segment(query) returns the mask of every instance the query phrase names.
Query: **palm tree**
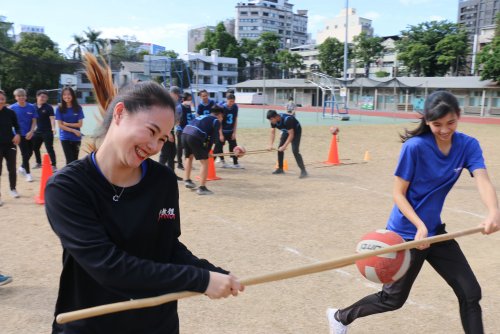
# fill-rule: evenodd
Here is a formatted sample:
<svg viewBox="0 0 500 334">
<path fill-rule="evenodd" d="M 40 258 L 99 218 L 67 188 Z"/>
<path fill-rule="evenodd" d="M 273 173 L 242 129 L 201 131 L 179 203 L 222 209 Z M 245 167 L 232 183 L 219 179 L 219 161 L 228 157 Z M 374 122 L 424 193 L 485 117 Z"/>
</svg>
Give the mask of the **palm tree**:
<svg viewBox="0 0 500 334">
<path fill-rule="evenodd" d="M 83 52 L 87 51 L 86 50 L 86 46 L 87 40 L 82 36 L 74 34 L 72 37 L 73 37 L 74 42 L 68 46 L 67 51 L 72 53 L 72 58 L 75 59 L 81 60 L 82 58 Z"/>
<path fill-rule="evenodd" d="M 106 44 L 106 40 L 98 37 L 100 36 L 102 32 L 94 30 L 89 27 L 88 31 L 84 31 L 84 33 L 87 39 L 87 49 L 93 53 L 95 55 L 101 54 L 101 51 L 105 48 Z"/>
</svg>

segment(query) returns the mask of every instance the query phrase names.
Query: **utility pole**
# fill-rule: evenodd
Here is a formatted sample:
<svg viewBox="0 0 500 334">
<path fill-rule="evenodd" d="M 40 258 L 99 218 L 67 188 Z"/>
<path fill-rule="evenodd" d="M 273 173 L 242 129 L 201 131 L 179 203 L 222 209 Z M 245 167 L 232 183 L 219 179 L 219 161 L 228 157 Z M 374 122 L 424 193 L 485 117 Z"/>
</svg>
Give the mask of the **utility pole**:
<svg viewBox="0 0 500 334">
<path fill-rule="evenodd" d="M 345 94 L 343 95 L 344 108 L 347 109 L 347 72 L 348 50 L 348 16 L 349 0 L 345 0 L 345 12 L 346 10 L 345 19 L 345 31 L 344 52 L 344 63 L 343 86 Z"/>
</svg>

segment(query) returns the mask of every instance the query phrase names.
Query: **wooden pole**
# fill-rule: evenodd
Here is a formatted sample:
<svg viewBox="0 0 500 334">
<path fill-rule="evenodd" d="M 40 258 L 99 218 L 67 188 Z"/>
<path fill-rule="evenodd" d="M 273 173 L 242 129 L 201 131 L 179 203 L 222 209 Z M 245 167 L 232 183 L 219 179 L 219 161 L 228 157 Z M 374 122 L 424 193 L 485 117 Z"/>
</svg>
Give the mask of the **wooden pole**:
<svg viewBox="0 0 500 334">
<path fill-rule="evenodd" d="M 359 253 L 352 255 L 299 267 L 275 272 L 240 280 L 241 284 L 248 286 L 260 284 L 302 276 L 321 272 L 354 264 L 356 261 L 379 255 L 410 249 L 426 244 L 431 244 L 448 240 L 463 236 L 474 234 L 483 231 L 482 226 L 469 229 L 435 236 L 416 241 L 412 241 L 383 248 L 374 251 Z M 183 292 L 172 293 L 154 297 L 146 298 L 103 305 L 60 314 L 56 318 L 57 323 L 62 324 L 73 321 L 122 311 L 156 306 L 173 301 L 202 294 L 195 292 L 185 291 Z"/>
</svg>

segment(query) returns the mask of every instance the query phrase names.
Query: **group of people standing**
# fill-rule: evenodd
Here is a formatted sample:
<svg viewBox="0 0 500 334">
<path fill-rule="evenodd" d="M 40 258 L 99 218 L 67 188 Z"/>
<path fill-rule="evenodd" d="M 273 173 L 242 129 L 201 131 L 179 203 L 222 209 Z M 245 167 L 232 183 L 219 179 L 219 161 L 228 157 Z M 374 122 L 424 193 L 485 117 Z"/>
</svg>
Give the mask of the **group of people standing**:
<svg viewBox="0 0 500 334">
<path fill-rule="evenodd" d="M 49 93 L 45 90 L 39 90 L 36 94 L 36 102 L 32 104 L 27 101 L 27 92 L 21 88 L 16 89 L 13 94 L 17 102 L 7 107 L 7 96 L 5 92 L 0 90 L 0 176 L 2 169 L 3 159 L 5 158 L 9 177 L 10 195 L 14 198 L 19 198 L 20 196 L 16 188 L 17 180 L 16 168 L 17 148 L 21 151 L 22 162 L 17 172 L 25 177 L 27 182 L 34 182 L 31 173 L 31 169 L 42 168 L 40 149 L 43 142 L 50 158 L 53 171 L 57 170 L 56 163 L 56 156 L 53 145 L 57 121 L 59 128 L 59 136 L 66 159 L 67 164 L 77 159 L 81 141 L 81 130 L 83 115 L 82 107 L 78 104 L 74 90 L 66 86 L 62 91 L 62 100 L 55 112 L 52 106 L 48 103 Z M 34 152 L 36 163 L 30 168 L 30 160 Z M 0 206 L 3 205 L 0 195 Z"/>
</svg>

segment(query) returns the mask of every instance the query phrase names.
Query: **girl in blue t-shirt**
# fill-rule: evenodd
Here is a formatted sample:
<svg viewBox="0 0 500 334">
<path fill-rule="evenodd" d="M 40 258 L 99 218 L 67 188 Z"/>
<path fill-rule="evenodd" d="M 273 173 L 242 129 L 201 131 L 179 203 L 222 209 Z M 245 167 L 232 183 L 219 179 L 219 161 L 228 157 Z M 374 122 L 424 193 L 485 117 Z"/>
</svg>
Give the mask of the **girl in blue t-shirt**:
<svg viewBox="0 0 500 334">
<path fill-rule="evenodd" d="M 66 165 L 78 159 L 79 150 L 80 150 L 82 134 L 80 130 L 83 124 L 83 120 L 84 116 L 82 108 L 78 103 L 74 90 L 70 87 L 65 87 L 62 91 L 62 100 L 60 105 L 56 109 L 56 120 L 58 121 L 59 131 L 59 136 L 66 160 Z"/>
<path fill-rule="evenodd" d="M 456 131 L 460 115 L 458 100 L 451 93 L 444 91 L 437 91 L 428 96 L 424 108 L 424 114 L 418 127 L 413 130 L 407 130 L 402 137 L 403 145 L 396 170 L 393 191 L 395 204 L 388 221 L 387 228 L 399 234 L 406 240 L 419 240 L 432 236 L 446 233 L 445 226 L 440 217 L 446 196 L 458 179 L 462 170 L 467 169 L 475 179 L 481 197 L 489 212 L 488 216 L 481 224 L 486 235 L 498 231 L 500 226 L 500 213 L 496 193 L 487 173 L 479 142 L 474 138 Z M 348 325 L 358 318 L 374 314 L 396 310 L 404 305 L 414 281 L 426 260 L 450 286 L 458 297 L 461 320 L 465 333 L 484 333 L 480 306 L 481 288 L 457 242 L 453 240 L 448 241 L 427 245 L 411 250 L 412 259 L 409 270 L 402 278 L 392 284 L 385 284 L 380 292 L 366 297 L 344 309 L 327 309 L 327 315 L 332 333 L 346 333 Z"/>
</svg>

